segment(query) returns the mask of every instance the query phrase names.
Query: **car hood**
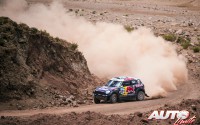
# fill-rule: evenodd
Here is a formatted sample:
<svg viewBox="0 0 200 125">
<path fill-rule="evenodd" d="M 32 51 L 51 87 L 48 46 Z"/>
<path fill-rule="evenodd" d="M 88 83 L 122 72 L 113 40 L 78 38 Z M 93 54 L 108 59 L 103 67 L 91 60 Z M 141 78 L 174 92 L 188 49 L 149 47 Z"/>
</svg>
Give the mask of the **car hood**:
<svg viewBox="0 0 200 125">
<path fill-rule="evenodd" d="M 113 87 L 104 86 L 96 88 L 96 91 L 99 91 L 104 92 L 109 90 L 110 91 L 117 89 L 117 87 Z"/>
</svg>

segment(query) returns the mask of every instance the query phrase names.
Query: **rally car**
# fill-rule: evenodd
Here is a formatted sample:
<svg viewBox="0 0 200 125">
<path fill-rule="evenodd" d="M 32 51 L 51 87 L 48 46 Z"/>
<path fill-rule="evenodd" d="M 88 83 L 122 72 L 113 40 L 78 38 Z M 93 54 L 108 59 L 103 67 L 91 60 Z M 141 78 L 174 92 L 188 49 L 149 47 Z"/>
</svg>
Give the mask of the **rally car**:
<svg viewBox="0 0 200 125">
<path fill-rule="evenodd" d="M 108 81 L 105 85 L 101 87 L 97 87 L 94 91 L 93 93 L 94 103 L 98 104 L 99 103 L 102 101 L 114 103 L 119 102 L 123 100 L 131 100 L 135 99 L 139 101 L 140 101 L 144 100 L 145 96 L 149 97 L 148 96 L 145 92 L 144 85 L 141 81 L 142 80 L 131 77 L 128 77 L 123 76 L 119 77 L 115 77 Z"/>
</svg>

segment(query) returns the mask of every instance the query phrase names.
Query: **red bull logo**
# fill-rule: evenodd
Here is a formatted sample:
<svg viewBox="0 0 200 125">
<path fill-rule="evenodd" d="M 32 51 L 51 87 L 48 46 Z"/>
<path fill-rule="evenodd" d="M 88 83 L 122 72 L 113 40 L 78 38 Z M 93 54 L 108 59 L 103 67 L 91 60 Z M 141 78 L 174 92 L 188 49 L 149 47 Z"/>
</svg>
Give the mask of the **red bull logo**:
<svg viewBox="0 0 200 125">
<path fill-rule="evenodd" d="M 121 91 L 122 95 L 126 95 L 130 93 L 133 93 L 134 92 L 134 88 L 130 86 L 127 86 L 122 88 L 122 93 Z"/>
</svg>

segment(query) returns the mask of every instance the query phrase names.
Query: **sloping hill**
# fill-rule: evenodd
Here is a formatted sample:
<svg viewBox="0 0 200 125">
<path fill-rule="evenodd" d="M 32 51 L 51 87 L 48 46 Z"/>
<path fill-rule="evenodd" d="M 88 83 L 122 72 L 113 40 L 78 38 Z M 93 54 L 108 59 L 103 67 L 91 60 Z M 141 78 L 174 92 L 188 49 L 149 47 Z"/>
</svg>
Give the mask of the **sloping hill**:
<svg viewBox="0 0 200 125">
<path fill-rule="evenodd" d="M 67 100 L 65 99 L 71 95 L 76 96 L 76 99 L 82 100 L 87 99 L 87 95 L 91 93 L 93 86 L 98 83 L 97 78 L 91 74 L 87 66 L 87 62 L 81 52 L 77 50 L 78 45 L 73 43 L 68 42 L 60 39 L 51 37 L 46 31 L 40 31 L 35 28 L 30 28 L 24 24 L 18 24 L 6 17 L 0 17 L 0 101 L 1 105 L 0 109 L 10 109 L 17 108 L 21 109 L 37 107 L 58 106 L 64 104 L 68 104 L 68 102 L 62 102 Z M 73 96 L 73 100 L 75 100 Z"/>
</svg>

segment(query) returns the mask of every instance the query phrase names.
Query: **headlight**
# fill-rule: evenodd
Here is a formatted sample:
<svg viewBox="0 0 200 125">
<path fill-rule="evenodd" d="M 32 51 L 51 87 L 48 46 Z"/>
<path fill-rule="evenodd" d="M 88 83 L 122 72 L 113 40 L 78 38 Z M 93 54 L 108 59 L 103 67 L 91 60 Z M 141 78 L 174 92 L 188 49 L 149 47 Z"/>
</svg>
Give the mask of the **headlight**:
<svg viewBox="0 0 200 125">
<path fill-rule="evenodd" d="M 108 90 L 107 89 L 106 94 L 109 94 L 111 92 Z"/>
</svg>

